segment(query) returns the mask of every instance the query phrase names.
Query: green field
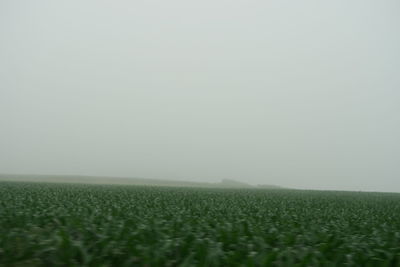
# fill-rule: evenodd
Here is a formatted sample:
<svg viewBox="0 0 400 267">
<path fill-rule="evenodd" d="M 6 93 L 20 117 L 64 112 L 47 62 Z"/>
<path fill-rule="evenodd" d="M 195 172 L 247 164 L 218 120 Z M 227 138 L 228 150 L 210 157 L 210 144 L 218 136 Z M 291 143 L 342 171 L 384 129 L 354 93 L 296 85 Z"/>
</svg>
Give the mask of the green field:
<svg viewBox="0 0 400 267">
<path fill-rule="evenodd" d="M 400 266 L 400 194 L 388 193 L 334 192 L 291 190 L 198 188 L 187 188 L 117 185 L 98 185 L 13 182 L 0 182 L 0 266 L 243 266 L 321 266 L 349 265 L 354 266 Z"/>
</svg>

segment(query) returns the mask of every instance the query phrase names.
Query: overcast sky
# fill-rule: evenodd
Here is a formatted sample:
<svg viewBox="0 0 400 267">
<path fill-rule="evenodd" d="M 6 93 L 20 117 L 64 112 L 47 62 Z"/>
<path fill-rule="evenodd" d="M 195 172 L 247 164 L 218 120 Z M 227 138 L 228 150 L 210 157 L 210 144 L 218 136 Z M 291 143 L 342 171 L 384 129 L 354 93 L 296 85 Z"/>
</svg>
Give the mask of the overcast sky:
<svg viewBox="0 0 400 267">
<path fill-rule="evenodd" d="M 400 191 L 400 1 L 394 0 L 283 1 L 159 0 L 128 1 L 42 0 L 32 1 L 2 0 L 0 4 L 0 173 L 73 174 L 141 177 L 215 182 L 227 178 L 255 184 L 273 184 L 298 188 L 390 191 Z"/>
</svg>

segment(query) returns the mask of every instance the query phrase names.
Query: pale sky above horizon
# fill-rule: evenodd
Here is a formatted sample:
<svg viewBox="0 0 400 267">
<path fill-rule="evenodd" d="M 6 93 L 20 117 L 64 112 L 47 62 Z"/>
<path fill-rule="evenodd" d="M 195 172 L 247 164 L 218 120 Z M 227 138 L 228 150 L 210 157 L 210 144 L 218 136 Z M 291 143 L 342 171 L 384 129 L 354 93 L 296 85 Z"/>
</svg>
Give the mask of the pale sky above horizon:
<svg viewBox="0 0 400 267">
<path fill-rule="evenodd" d="M 297 188 L 382 191 L 400 191 L 400 2 L 393 0 L 284 1 L 158 0 L 149 1 L 41 0 L 2 0 L 0 4 L 0 173 L 69 174 L 141 177 L 213 182 L 225 178 L 256 184 L 273 184 Z"/>
</svg>

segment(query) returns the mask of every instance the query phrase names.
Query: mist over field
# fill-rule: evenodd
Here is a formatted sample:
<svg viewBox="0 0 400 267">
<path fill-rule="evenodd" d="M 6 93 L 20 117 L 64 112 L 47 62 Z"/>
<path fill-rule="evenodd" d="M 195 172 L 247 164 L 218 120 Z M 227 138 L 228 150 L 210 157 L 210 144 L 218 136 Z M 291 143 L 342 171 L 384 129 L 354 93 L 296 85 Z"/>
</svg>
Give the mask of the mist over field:
<svg viewBox="0 0 400 267">
<path fill-rule="evenodd" d="M 50 0 L 28 1 L 0 1 L 0 173 L 25 174 L 87 175 L 113 177 L 132 177 L 214 183 L 226 178 L 250 184 L 270 184 L 293 188 L 400 192 L 400 15 L 400 3 L 394 0 L 282 1 L 178 1 L 94 1 L 56 1 Z"/>
</svg>

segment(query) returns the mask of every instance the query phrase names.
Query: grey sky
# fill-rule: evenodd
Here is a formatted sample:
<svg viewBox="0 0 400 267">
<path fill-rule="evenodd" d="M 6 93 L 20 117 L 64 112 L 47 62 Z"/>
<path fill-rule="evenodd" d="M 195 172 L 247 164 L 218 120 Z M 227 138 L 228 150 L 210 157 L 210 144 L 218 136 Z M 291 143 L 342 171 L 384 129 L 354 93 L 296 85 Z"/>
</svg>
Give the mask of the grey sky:
<svg viewBox="0 0 400 267">
<path fill-rule="evenodd" d="M 213 0 L 191 1 L 109 1 L 1 0 L 0 6 L 0 173 L 78 174 L 146 177 L 195 181 L 217 181 L 225 177 L 255 184 L 261 183 L 303 188 L 392 191 L 400 191 L 400 2 L 395 0 L 280 1 L 225 1 Z"/>
</svg>

